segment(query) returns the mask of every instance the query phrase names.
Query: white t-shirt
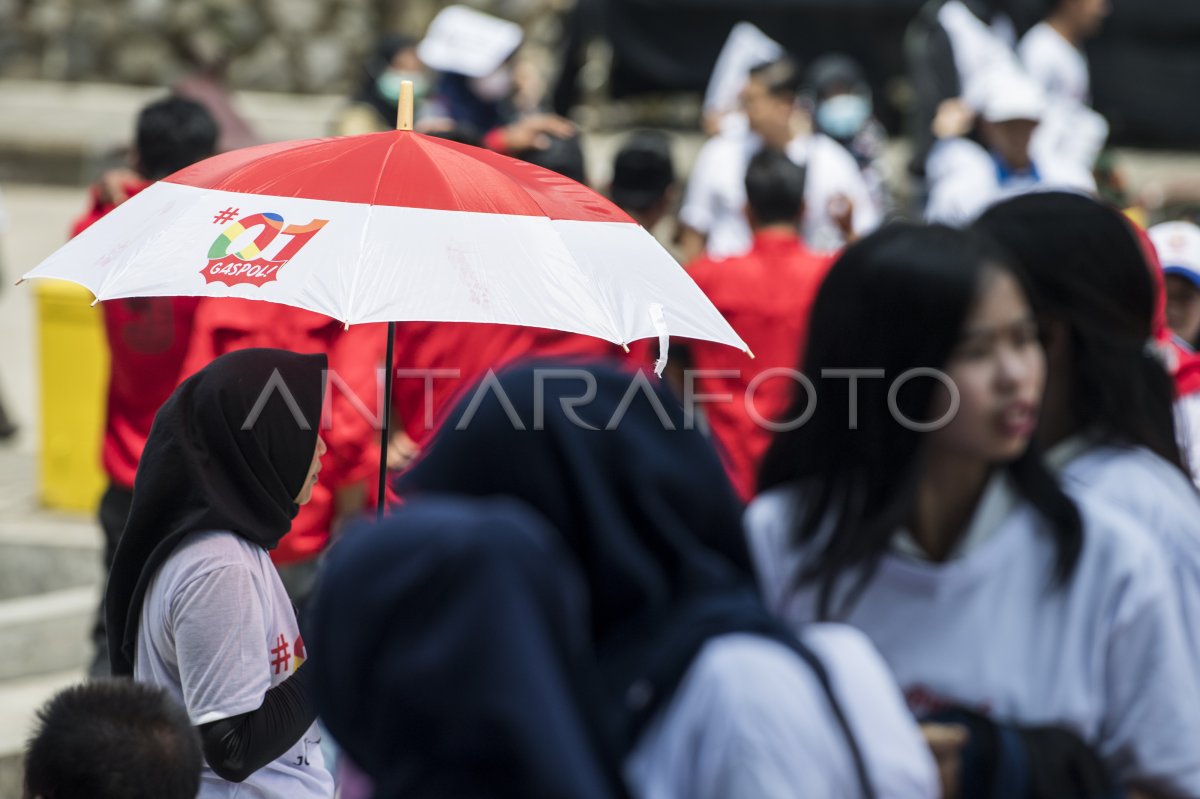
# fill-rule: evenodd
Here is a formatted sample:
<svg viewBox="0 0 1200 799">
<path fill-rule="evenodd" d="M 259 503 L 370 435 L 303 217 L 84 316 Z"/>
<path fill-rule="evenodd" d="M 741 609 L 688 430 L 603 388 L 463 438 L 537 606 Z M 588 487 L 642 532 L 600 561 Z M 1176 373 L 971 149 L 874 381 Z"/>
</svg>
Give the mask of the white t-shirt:
<svg viewBox="0 0 1200 799">
<path fill-rule="evenodd" d="M 744 211 L 747 201 L 745 186 L 746 171 L 752 157 L 762 146 L 761 138 L 749 131 L 730 130 L 708 140 L 698 154 L 679 214 L 682 223 L 707 236 L 706 251 L 711 257 L 720 258 L 744 254 L 751 247 L 752 235 Z M 854 157 L 839 144 L 821 133 L 799 135 L 788 144 L 787 154 L 794 162 L 806 167 L 804 199 L 805 206 L 801 223 L 801 233 L 810 248 L 819 251 L 834 251 L 845 243 L 829 212 L 830 202 L 840 194 L 852 203 L 852 224 L 856 234 L 865 235 L 879 225 L 880 215 Z"/>
<path fill-rule="evenodd" d="M 821 686 L 809 666 L 792 651 L 778 642 L 748 634 L 729 634 L 709 641 L 697 656 L 667 707 L 652 721 L 623 765 L 627 783 L 637 799 L 791 799 L 795 797 L 854 798 L 862 796 L 851 754 Z M 806 628 L 802 639 L 821 660 L 860 749 L 876 795 L 898 799 L 939 796 L 938 776 L 933 759 L 895 684 L 876 651 L 861 633 L 844 625 L 820 624 Z"/>
<path fill-rule="evenodd" d="M 1200 488 L 1200 393 L 1193 393 L 1179 398 L 1174 405 L 1178 442 L 1184 454 L 1188 468 L 1196 485 Z"/>
<path fill-rule="evenodd" d="M 1144 448 L 1123 448 L 1111 446 L 1089 446 L 1085 440 L 1076 438 L 1062 443 L 1047 453 L 1047 461 L 1058 470 L 1065 490 L 1080 501 L 1126 514 L 1132 524 L 1150 534 L 1167 555 L 1169 564 L 1176 579 L 1176 590 L 1194 662 L 1200 663 L 1200 496 L 1192 482 L 1171 464 Z"/>
<path fill-rule="evenodd" d="M 980 107 L 989 74 L 1015 66 L 1017 62 L 1010 38 L 1011 32 L 1006 25 L 998 20 L 989 25 L 977 17 L 960 0 L 949 0 L 938 10 L 937 19 L 950 41 L 952 53 L 959 79 L 961 97 L 974 108 Z"/>
<path fill-rule="evenodd" d="M 1121 516 L 1081 503 L 1085 529 L 1083 546 L 1074 574 L 1065 587 L 1054 584 L 1056 548 L 1042 521 L 1028 504 L 1020 501 L 992 533 L 959 557 L 938 564 L 893 552 L 886 555 L 845 621 L 864 631 L 885 659 L 918 718 L 948 705 L 967 706 L 1003 722 L 1064 726 L 1092 744 L 1121 783 L 1136 781 L 1167 795 L 1200 796 L 1200 689 L 1195 676 L 1200 670 L 1189 654 L 1167 563 L 1154 541 Z M 767 605 L 800 630 L 817 617 L 816 588 L 791 589 L 804 556 L 789 544 L 792 520 L 802 509 L 795 491 L 777 490 L 759 497 L 746 512 L 748 538 Z M 998 476 L 987 491 L 1009 491 Z"/>
<path fill-rule="evenodd" d="M 1031 149 L 1039 160 L 1046 162 L 1060 160 L 1071 164 L 1078 169 L 1091 170 L 1108 137 L 1109 128 L 1106 120 L 1090 108 L 1090 82 L 1088 65 L 1083 53 L 1047 23 L 1042 22 L 1032 28 L 1022 39 L 1017 52 L 1026 71 L 1044 90 L 1048 103 L 1042 119 L 1034 134 Z"/>
<path fill-rule="evenodd" d="M 1068 99 L 1083 105 L 1090 104 L 1090 82 L 1088 65 L 1084 54 L 1044 20 L 1031 28 L 1022 38 L 1016 51 L 1026 71 L 1043 89 L 1049 99 Z"/>
<path fill-rule="evenodd" d="M 141 615 L 134 679 L 164 687 L 184 706 L 194 726 L 253 711 L 261 706 L 268 689 L 284 681 L 301 666 L 306 654 L 290 600 L 266 551 L 231 533 L 214 531 L 190 535 L 167 559 L 149 585 Z M 291 749 L 241 783 L 223 781 L 205 763 L 199 799 L 328 799 L 334 795 L 334 782 L 322 759 L 320 733 L 315 722 Z"/>
</svg>

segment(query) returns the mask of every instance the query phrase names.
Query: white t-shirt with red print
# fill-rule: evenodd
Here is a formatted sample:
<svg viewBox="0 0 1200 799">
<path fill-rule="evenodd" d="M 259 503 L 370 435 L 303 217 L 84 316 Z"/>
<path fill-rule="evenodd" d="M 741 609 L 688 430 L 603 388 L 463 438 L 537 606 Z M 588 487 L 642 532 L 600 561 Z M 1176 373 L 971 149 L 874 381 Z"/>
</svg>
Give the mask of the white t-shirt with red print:
<svg viewBox="0 0 1200 799">
<path fill-rule="evenodd" d="M 191 534 L 167 559 L 149 585 L 141 615 L 134 679 L 164 687 L 185 707 L 192 724 L 199 725 L 249 712 L 261 706 L 267 690 L 289 678 L 302 665 L 306 654 L 292 605 L 266 551 L 233 533 L 216 531 Z M 205 764 L 199 798 L 250 799 L 287 796 L 291 799 L 328 799 L 334 795 L 334 783 L 321 755 L 321 734 L 315 724 L 283 755 L 238 784 L 221 779 Z"/>
</svg>

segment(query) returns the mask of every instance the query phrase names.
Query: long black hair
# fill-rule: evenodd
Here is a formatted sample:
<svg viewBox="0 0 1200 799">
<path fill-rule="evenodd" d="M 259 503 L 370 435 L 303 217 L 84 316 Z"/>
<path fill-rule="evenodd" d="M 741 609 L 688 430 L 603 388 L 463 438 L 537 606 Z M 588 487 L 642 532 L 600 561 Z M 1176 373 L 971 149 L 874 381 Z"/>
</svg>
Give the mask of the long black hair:
<svg viewBox="0 0 1200 799">
<path fill-rule="evenodd" d="M 1010 199 L 988 210 L 975 224 L 1014 257 L 1029 281 L 1031 302 L 1040 320 L 1064 322 L 1070 338 L 1069 410 L 1075 428 L 1099 436 L 1105 444 L 1146 447 L 1187 474 L 1177 443 L 1173 410 L 1174 384 L 1163 363 L 1153 354 L 1152 341 L 1157 297 L 1156 288 L 1140 242 L 1130 223 L 1118 211 L 1086 197 L 1064 192 L 1045 192 Z"/>
<path fill-rule="evenodd" d="M 975 305 L 989 270 L 1013 271 L 1006 257 L 979 235 L 942 227 L 895 223 L 848 247 L 831 269 L 813 305 L 802 371 L 813 383 L 819 402 L 810 410 L 807 392 L 799 391 L 786 418 L 798 419 L 811 410 L 807 423 L 776 435 L 760 468 L 760 490 L 789 484 L 802 493 L 805 510 L 794 520 L 793 545 L 810 547 L 812 554 L 798 578 L 801 583 L 817 583 L 819 615 L 825 619 L 848 611 L 854 597 L 864 588 L 897 529 L 910 522 L 921 472 L 923 434 L 897 422 L 889 411 L 889 387 L 896 378 L 912 368 L 944 368 L 959 341 L 969 312 Z M 1069 579 L 1083 543 L 1079 512 L 1035 453 L 1029 451 L 1005 467 L 1017 491 L 1046 518 L 1058 544 L 1058 578 Z M 910 380 L 895 397 L 896 408 L 910 420 L 925 420 L 935 397 L 933 379 Z M 884 379 L 858 379 L 856 387 L 844 376 L 831 376 L 827 370 L 883 369 Z M 857 572 L 857 580 L 835 610 L 832 599 L 840 577 Z M 847 413 L 856 408 L 856 424 L 851 424 Z"/>
</svg>

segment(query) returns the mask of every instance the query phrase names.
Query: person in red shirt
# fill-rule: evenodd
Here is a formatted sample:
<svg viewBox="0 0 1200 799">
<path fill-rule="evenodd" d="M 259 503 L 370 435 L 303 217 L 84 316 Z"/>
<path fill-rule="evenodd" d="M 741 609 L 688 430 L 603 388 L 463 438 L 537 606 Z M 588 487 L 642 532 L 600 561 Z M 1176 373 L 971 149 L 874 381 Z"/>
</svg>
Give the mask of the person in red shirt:
<svg viewBox="0 0 1200 799">
<path fill-rule="evenodd" d="M 393 413 L 387 463 L 389 470 L 403 470 L 417 457 L 457 398 L 484 377 L 489 369 L 497 370 L 523 357 L 625 358 L 618 345 L 596 338 L 547 329 L 504 324 L 403 321 L 396 325 L 394 366 L 397 371 L 393 389 Z M 583 183 L 586 178 L 584 156 L 577 139 L 556 137 L 524 148 L 518 157 Z M 657 222 L 657 217 L 638 217 L 621 201 L 632 199 L 629 192 L 619 195 L 614 184 L 613 199 L 640 222 Z M 665 183 L 658 191 L 666 192 Z"/>
<path fill-rule="evenodd" d="M 602 339 L 554 330 L 505 324 L 405 321 L 396 324 L 394 363 L 396 380 L 393 385 L 393 423 L 389 449 L 388 469 L 403 469 L 414 459 L 439 426 L 444 416 L 461 394 L 482 379 L 489 369 L 496 370 L 525 357 L 552 358 L 620 358 L 624 355 L 618 346 Z"/>
<path fill-rule="evenodd" d="M 692 368 L 684 373 L 684 399 L 703 409 L 728 472 L 741 497 L 747 500 L 754 494 L 758 466 L 768 446 L 774 426 L 780 422 L 799 383 L 797 376 L 812 303 L 833 258 L 809 251 L 797 233 L 799 218 L 803 210 L 804 169 L 780 152 L 766 148 L 751 158 L 745 179 L 748 201 L 746 212 L 753 234 L 753 248 L 743 256 L 717 260 L 703 256 L 688 266 L 688 272 L 756 355 L 755 360 L 727 346 L 688 339 L 682 353 L 672 352 L 671 357 L 685 362 Z"/>
<path fill-rule="evenodd" d="M 110 368 L 102 464 L 110 482 L 97 511 L 105 539 L 105 570 L 109 568 L 129 511 L 137 467 L 156 412 L 178 384 L 199 300 L 192 297 L 149 297 L 106 301 L 102 305 L 106 335 L 110 353 Z M 113 210 L 119 202 L 142 191 L 153 182 L 214 153 L 219 128 L 205 107 L 193 101 L 173 96 L 149 104 L 139 113 L 132 153 L 134 172 L 128 174 L 117 201 L 96 186 L 91 190 L 89 209 L 72 224 L 71 237 L 77 235 Z M 108 657 L 102 606 L 92 633 L 96 651 L 90 672 L 93 677 L 108 674 Z"/>
</svg>

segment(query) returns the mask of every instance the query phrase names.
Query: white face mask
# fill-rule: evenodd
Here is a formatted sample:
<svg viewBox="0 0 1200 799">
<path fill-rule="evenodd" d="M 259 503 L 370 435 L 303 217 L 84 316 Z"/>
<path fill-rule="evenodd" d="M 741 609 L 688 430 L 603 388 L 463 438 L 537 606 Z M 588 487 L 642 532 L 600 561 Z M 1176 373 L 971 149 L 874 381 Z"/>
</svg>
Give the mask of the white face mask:
<svg viewBox="0 0 1200 799">
<path fill-rule="evenodd" d="M 419 71 L 397 70 L 388 68 L 376 80 L 376 88 L 380 95 L 391 102 L 399 102 L 401 84 L 405 79 L 413 82 L 413 88 L 414 102 L 419 102 L 428 92 L 428 80 L 425 74 Z"/>
<path fill-rule="evenodd" d="M 835 139 L 846 140 L 853 138 L 864 127 L 872 112 L 870 99 L 860 94 L 842 94 L 828 98 L 819 104 L 816 111 L 816 121 L 820 130 Z"/>
<path fill-rule="evenodd" d="M 513 78 L 511 69 L 507 67 L 502 67 L 488 75 L 478 78 L 471 78 L 468 83 L 471 90 L 478 98 L 490 102 L 497 102 L 504 99 L 510 95 L 513 87 Z"/>
</svg>

